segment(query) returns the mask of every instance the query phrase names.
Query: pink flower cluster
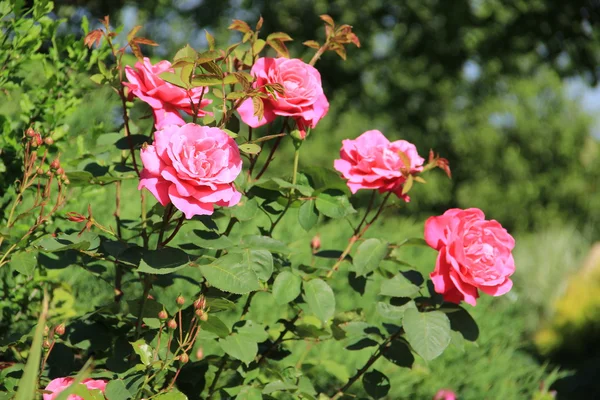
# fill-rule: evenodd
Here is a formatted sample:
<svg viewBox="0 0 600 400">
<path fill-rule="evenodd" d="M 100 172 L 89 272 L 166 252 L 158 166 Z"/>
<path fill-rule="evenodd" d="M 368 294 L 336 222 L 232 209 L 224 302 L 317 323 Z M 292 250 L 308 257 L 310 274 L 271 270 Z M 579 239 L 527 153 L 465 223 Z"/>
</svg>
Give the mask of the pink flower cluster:
<svg viewBox="0 0 600 400">
<path fill-rule="evenodd" d="M 57 378 L 53 380 L 48 384 L 44 390 L 51 393 L 43 393 L 43 400 L 53 400 L 63 391 L 73 384 L 75 378 L 66 377 L 64 378 Z M 86 379 L 80 382 L 88 388 L 86 389 L 93 390 L 93 389 L 100 390 L 103 394 L 105 391 L 105 387 L 109 383 L 103 380 Z M 83 398 L 77 395 L 72 395 L 67 396 L 67 400 L 83 400 Z"/>
</svg>

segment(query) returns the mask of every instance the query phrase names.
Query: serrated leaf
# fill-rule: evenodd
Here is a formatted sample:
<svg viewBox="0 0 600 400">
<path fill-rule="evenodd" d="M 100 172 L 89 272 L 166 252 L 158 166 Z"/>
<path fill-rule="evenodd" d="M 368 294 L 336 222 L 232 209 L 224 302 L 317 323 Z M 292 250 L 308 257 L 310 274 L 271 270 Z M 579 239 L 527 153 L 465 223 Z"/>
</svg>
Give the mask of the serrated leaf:
<svg viewBox="0 0 600 400">
<path fill-rule="evenodd" d="M 188 43 L 186 46 L 177 51 L 174 57 L 175 62 L 176 61 L 180 59 L 187 58 L 195 59 L 197 57 L 197 53 Z"/>
<path fill-rule="evenodd" d="M 309 40 L 302 43 L 309 48 L 318 49 L 320 48 L 320 44 L 317 42 L 313 40 Z"/>
<path fill-rule="evenodd" d="M 158 250 L 146 250 L 143 254 L 137 271 L 151 274 L 168 274 L 186 267 L 190 261 L 188 255 L 183 251 L 176 248 L 166 247 Z"/>
<path fill-rule="evenodd" d="M 406 338 L 411 346 L 421 357 L 427 361 L 432 360 L 441 355 L 449 344 L 451 339 L 450 328 L 450 322 L 445 313 L 439 311 L 425 312 L 420 312 L 412 308 L 405 311 L 403 318 L 403 326 L 406 333 Z"/>
<path fill-rule="evenodd" d="M 298 214 L 298 220 L 300 225 L 304 230 L 309 231 L 318 221 L 318 213 L 315 204 L 315 200 L 311 199 L 306 201 L 300 206 Z"/>
<path fill-rule="evenodd" d="M 292 301 L 300 295 L 302 279 L 299 277 L 288 271 L 282 271 L 275 279 L 272 289 L 272 293 L 275 299 L 278 304 L 286 304 Z"/>
<path fill-rule="evenodd" d="M 184 80 L 182 80 L 181 76 L 182 75 L 171 72 L 164 72 L 159 74 L 159 78 L 163 79 L 164 81 L 172 84 L 179 87 L 186 88 L 189 86 Z"/>
<path fill-rule="evenodd" d="M 23 251 L 15 254 L 12 257 L 9 265 L 15 270 L 21 274 L 29 276 L 33 275 L 34 272 L 37 265 L 37 252 L 31 252 Z"/>
<path fill-rule="evenodd" d="M 229 328 L 224 324 L 222 320 L 215 316 L 211 314 L 207 320 L 200 322 L 201 328 L 202 329 L 215 334 L 219 337 L 223 338 L 227 337 L 230 333 Z"/>
<path fill-rule="evenodd" d="M 270 382 L 266 385 L 265 386 L 262 391 L 263 394 L 270 394 L 277 391 L 286 391 L 293 390 L 297 389 L 297 386 L 293 384 L 280 380 L 277 380 Z"/>
<path fill-rule="evenodd" d="M 218 75 L 210 74 L 198 74 L 194 75 L 191 81 L 191 84 L 196 87 L 199 86 L 204 86 L 219 85 L 223 84 L 223 80 Z"/>
<path fill-rule="evenodd" d="M 291 251 L 284 243 L 275 239 L 266 236 L 250 235 L 246 235 L 241 239 L 240 246 L 245 248 L 258 249 L 262 249 L 267 250 L 273 253 L 289 254 Z"/>
<path fill-rule="evenodd" d="M 142 339 L 131 343 L 135 353 L 140 357 L 140 361 L 145 365 L 149 365 L 152 361 L 152 355 L 153 349 Z"/>
<path fill-rule="evenodd" d="M 222 349 L 230 356 L 235 359 L 242 361 L 247 365 L 253 361 L 258 351 L 258 346 L 256 342 L 251 340 L 244 336 L 235 333 L 225 338 L 218 341 Z"/>
<path fill-rule="evenodd" d="M 320 279 L 315 279 L 303 283 L 304 295 L 304 299 L 313 313 L 322 321 L 326 321 L 333 317 L 335 310 L 335 296 L 330 286 L 324 281 Z"/>
<path fill-rule="evenodd" d="M 277 39 L 273 39 L 271 40 L 267 40 L 267 44 L 275 50 L 280 57 L 290 58 L 288 57 L 290 57 L 288 49 L 282 41 Z"/>
<path fill-rule="evenodd" d="M 346 216 L 352 214 L 357 212 L 350 203 L 348 198 L 344 195 L 339 195 L 335 196 L 325 193 L 321 193 L 317 195 L 316 202 L 316 206 L 319 211 L 324 215 L 331 218 L 342 218 Z"/>
<path fill-rule="evenodd" d="M 391 387 L 389 379 L 386 375 L 375 369 L 371 371 L 364 374 L 362 380 L 365 390 L 369 395 L 375 399 L 378 399 L 387 396 L 388 393 Z"/>
<path fill-rule="evenodd" d="M 363 276 L 373 271 L 378 268 L 380 264 L 387 255 L 388 253 L 388 243 L 376 238 L 370 238 L 361 243 L 353 259 L 353 267 L 358 276 Z"/>
<path fill-rule="evenodd" d="M 396 297 L 410 297 L 416 293 L 421 289 L 415 285 L 401 273 L 399 273 L 393 277 L 382 282 L 380 290 L 380 295 Z"/>
<path fill-rule="evenodd" d="M 128 391 L 125 384 L 123 380 L 119 379 L 114 379 L 109 381 L 105 389 L 105 395 L 108 400 L 126 400 L 132 398 L 132 394 Z"/>
<path fill-rule="evenodd" d="M 411 301 L 401 306 L 397 306 L 391 305 L 387 303 L 382 302 L 378 302 L 376 306 L 377 313 L 385 319 L 391 320 L 398 321 L 402 319 L 406 310 L 410 308 L 416 309 L 415 301 Z"/>
<path fill-rule="evenodd" d="M 244 262 L 244 258 L 242 254 L 238 253 L 230 253 L 212 262 L 211 264 L 201 265 L 199 267 L 203 275 L 211 285 L 223 291 L 239 294 L 243 294 L 260 289 L 260 285 L 258 277 L 248 263 Z"/>
<path fill-rule="evenodd" d="M 256 56 L 257 55 L 263 50 L 266 44 L 266 41 L 262 39 L 257 39 L 254 43 L 252 47 L 253 54 Z"/>
<path fill-rule="evenodd" d="M 278 40 L 283 42 L 287 41 L 291 41 L 293 40 L 287 33 L 281 32 L 275 32 L 268 35 L 266 40 L 269 41 L 274 40 Z"/>
</svg>

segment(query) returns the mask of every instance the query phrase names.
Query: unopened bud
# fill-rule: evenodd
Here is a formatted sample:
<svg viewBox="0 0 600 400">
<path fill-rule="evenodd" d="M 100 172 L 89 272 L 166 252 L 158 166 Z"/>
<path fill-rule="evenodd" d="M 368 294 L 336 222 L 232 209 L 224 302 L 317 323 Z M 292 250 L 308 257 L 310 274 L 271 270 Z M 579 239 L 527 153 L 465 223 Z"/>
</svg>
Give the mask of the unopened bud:
<svg viewBox="0 0 600 400">
<path fill-rule="evenodd" d="M 50 341 L 49 343 L 48 339 L 46 339 L 44 340 L 42 345 L 44 349 L 49 349 L 51 345 L 50 346 Z"/>
<path fill-rule="evenodd" d="M 81 214 L 74 212 L 68 212 L 66 215 L 68 220 L 72 222 L 82 222 L 87 220 L 87 218 Z"/>
<path fill-rule="evenodd" d="M 320 249 L 321 245 L 321 242 L 320 237 L 317 233 L 317 235 L 313 237 L 310 243 L 311 248 L 314 254 L 316 252 Z"/>
<path fill-rule="evenodd" d="M 63 168 L 59 166 L 56 171 L 56 173 L 62 177 L 63 175 L 66 177 L 66 175 L 64 175 L 64 168 L 63 170 Z M 65 179 L 64 177 L 63 179 Z"/>
<path fill-rule="evenodd" d="M 169 329 L 174 330 L 177 328 L 177 324 L 175 320 L 173 319 L 172 319 L 168 321 L 167 326 Z"/>
<path fill-rule="evenodd" d="M 50 137 L 49 136 L 45 138 L 44 139 L 44 143 L 49 146 L 54 144 L 54 140 Z"/>
<path fill-rule="evenodd" d="M 34 139 L 38 146 L 41 146 L 43 144 L 43 140 L 41 136 L 42 135 L 36 134 Z"/>
<path fill-rule="evenodd" d="M 194 302 L 194 308 L 199 309 L 204 309 L 206 305 L 206 301 L 203 295 Z"/>
<path fill-rule="evenodd" d="M 166 311 L 163 310 L 158 313 L 158 318 L 161 320 L 166 320 L 168 317 L 168 315 Z"/>
<path fill-rule="evenodd" d="M 49 177 L 53 175 L 51 174 L 53 174 L 51 170 L 47 170 L 49 171 L 46 171 L 46 175 Z"/>
<path fill-rule="evenodd" d="M 63 324 L 59 324 L 55 329 L 55 334 L 60 335 L 58 336 L 64 335 L 65 331 L 65 325 Z"/>
<path fill-rule="evenodd" d="M 201 309 L 196 309 L 195 311 L 196 317 L 197 315 L 200 319 L 201 318 L 203 314 L 204 316 L 204 311 Z"/>
<path fill-rule="evenodd" d="M 36 133 L 35 132 L 31 127 L 26 130 L 26 136 L 29 137 L 34 137 Z"/>
<path fill-rule="evenodd" d="M 189 360 L 189 356 L 185 353 L 184 353 L 179 356 L 179 361 L 183 364 L 187 363 Z"/>
<path fill-rule="evenodd" d="M 183 306 L 185 302 L 185 298 L 183 296 L 179 296 L 176 298 L 176 302 L 178 306 Z"/>
<path fill-rule="evenodd" d="M 204 313 L 200 316 L 199 317 L 201 321 L 206 322 L 208 319 L 208 313 L 204 312 L 206 313 Z"/>
<path fill-rule="evenodd" d="M 196 351 L 196 357 L 198 361 L 200 361 L 202 360 L 204 355 L 202 346 Z"/>
<path fill-rule="evenodd" d="M 42 175 L 44 174 L 44 170 L 41 168 L 37 168 L 36 172 L 38 175 Z"/>
<path fill-rule="evenodd" d="M 49 327 L 46 325 L 44 328 L 44 336 L 48 336 L 49 332 Z"/>
<path fill-rule="evenodd" d="M 63 183 L 66 185 L 69 185 L 70 183 L 71 182 L 67 179 L 64 179 Z"/>
<path fill-rule="evenodd" d="M 59 159 L 55 159 L 51 162 L 50 167 L 51 169 L 56 170 L 59 168 L 60 168 L 60 163 Z"/>
</svg>

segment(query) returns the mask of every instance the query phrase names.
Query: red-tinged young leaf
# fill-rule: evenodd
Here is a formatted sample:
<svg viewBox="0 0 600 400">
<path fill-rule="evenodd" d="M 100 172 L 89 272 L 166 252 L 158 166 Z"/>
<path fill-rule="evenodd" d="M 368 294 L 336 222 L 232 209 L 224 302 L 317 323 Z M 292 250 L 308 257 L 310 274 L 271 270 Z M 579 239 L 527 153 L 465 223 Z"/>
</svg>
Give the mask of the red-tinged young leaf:
<svg viewBox="0 0 600 400">
<path fill-rule="evenodd" d="M 437 161 L 437 166 L 443 170 L 450 179 L 452 178 L 451 170 L 450 169 L 448 160 L 444 158 L 438 158 Z"/>
<path fill-rule="evenodd" d="M 342 48 L 335 49 L 335 52 L 345 61 L 347 57 L 345 48 L 341 47 Z"/>
<path fill-rule="evenodd" d="M 130 42 L 131 42 L 134 37 L 135 37 L 137 33 L 142 27 L 141 25 L 135 25 L 128 34 L 127 37 L 127 41 Z"/>
<path fill-rule="evenodd" d="M 361 46 L 359 38 L 354 33 L 350 33 L 349 36 L 350 41 L 356 45 L 356 47 L 360 48 Z"/>
<path fill-rule="evenodd" d="M 332 17 L 326 14 L 321 14 L 320 17 L 325 23 L 332 27 L 336 26 L 335 25 L 334 21 Z"/>
<path fill-rule="evenodd" d="M 334 36 L 334 30 L 331 26 L 327 25 L 325 25 L 326 37 L 329 38 Z"/>
<path fill-rule="evenodd" d="M 213 36 L 206 30 L 205 31 L 205 36 L 207 40 L 207 42 L 211 51 L 215 49 L 215 40 Z"/>
<path fill-rule="evenodd" d="M 246 94 L 243 92 L 239 92 L 235 91 L 237 92 L 231 92 L 226 95 L 226 99 L 229 100 L 235 100 L 240 99 L 246 97 Z"/>
<path fill-rule="evenodd" d="M 242 39 L 242 42 L 245 43 L 252 38 L 253 34 L 253 32 L 251 31 L 246 33 L 245 33 Z"/>
<path fill-rule="evenodd" d="M 198 64 L 202 64 L 207 62 L 216 60 L 222 58 L 222 55 L 219 51 L 213 50 L 209 51 L 208 51 L 197 54 L 193 54 L 195 59 Z"/>
<path fill-rule="evenodd" d="M 239 43 L 235 43 L 227 47 L 227 48 L 225 52 L 225 58 L 229 57 L 234 50 L 241 44 Z"/>
<path fill-rule="evenodd" d="M 239 83 L 235 74 L 230 74 L 228 75 L 223 77 L 223 83 L 226 84 L 234 84 Z"/>
<path fill-rule="evenodd" d="M 186 59 L 180 59 L 174 62 L 171 66 L 171 68 L 178 69 L 176 68 L 181 68 L 190 65 L 194 65 L 194 61 L 192 59 L 188 58 Z"/>
<path fill-rule="evenodd" d="M 412 175 L 408 175 L 408 176 L 405 183 L 403 184 L 402 195 L 404 195 L 408 193 L 412 187 L 414 182 L 414 179 Z"/>
<path fill-rule="evenodd" d="M 260 98 L 254 97 L 252 99 L 254 110 L 254 111 L 253 115 L 257 117 L 259 120 L 263 119 L 264 115 L 264 104 L 263 102 Z"/>
<path fill-rule="evenodd" d="M 218 76 L 210 74 L 197 74 L 199 75 L 194 75 L 191 82 L 193 86 L 200 86 L 221 85 L 224 81 Z"/>
<path fill-rule="evenodd" d="M 293 41 L 293 39 L 287 34 L 283 32 L 274 32 L 267 36 L 267 41 L 276 40 L 278 40 L 282 42 L 289 41 Z"/>
<path fill-rule="evenodd" d="M 248 79 L 248 77 L 252 78 L 250 75 L 242 72 L 234 72 L 233 74 L 237 79 L 240 84 L 241 84 L 245 91 L 247 91 L 252 88 L 251 87 L 251 79 Z"/>
<path fill-rule="evenodd" d="M 258 143 L 270 140 L 279 137 L 284 136 L 287 134 L 285 133 L 281 133 L 279 134 L 267 135 L 252 141 L 252 143 Z"/>
<path fill-rule="evenodd" d="M 284 86 L 280 83 L 270 83 L 264 86 L 269 92 L 273 91 L 281 95 L 285 94 L 284 93 Z"/>
<path fill-rule="evenodd" d="M 228 29 L 233 30 L 235 30 L 243 33 L 247 33 L 252 31 L 251 28 L 245 21 L 234 19 Z"/>
<path fill-rule="evenodd" d="M 176 61 L 180 59 L 190 59 L 194 60 L 197 56 L 197 52 L 188 44 L 186 46 L 177 51 L 177 52 L 174 57 L 175 62 Z"/>
<path fill-rule="evenodd" d="M 209 61 L 205 63 L 202 63 L 200 66 L 209 73 L 212 74 L 216 75 L 220 77 L 223 77 L 223 72 L 219 66 L 213 61 Z"/>
<path fill-rule="evenodd" d="M 426 180 L 419 176 L 414 176 L 414 180 L 419 183 L 425 184 L 426 182 Z"/>
<path fill-rule="evenodd" d="M 284 43 L 276 39 L 272 40 L 267 40 L 267 44 L 268 44 L 276 51 L 278 55 L 282 57 L 289 58 L 289 52 L 287 48 L 284 44 Z"/>
<path fill-rule="evenodd" d="M 257 23 L 255 30 L 258 31 L 262 28 L 264 20 L 262 16 L 263 15 L 261 15 Z"/>
<path fill-rule="evenodd" d="M 130 47 L 132 51 L 136 57 L 140 62 L 143 62 L 143 58 L 144 58 L 143 54 L 141 51 L 140 47 L 136 44 L 134 43 L 130 43 Z"/>
<path fill-rule="evenodd" d="M 148 45 L 153 46 L 159 46 L 159 44 L 149 39 L 141 37 L 135 37 L 137 38 L 133 38 L 132 42 L 139 45 L 140 44 Z"/>
<path fill-rule="evenodd" d="M 102 19 L 100 19 L 100 21 L 104 26 L 108 31 L 109 29 L 110 21 L 110 17 L 107 15 Z"/>
<path fill-rule="evenodd" d="M 102 37 L 103 37 L 104 33 L 101 29 L 97 29 L 88 33 L 84 39 L 84 45 L 88 46 L 90 49 L 95 43 L 97 47 L 98 46 L 100 45 Z"/>
<path fill-rule="evenodd" d="M 304 45 L 310 48 L 317 49 L 321 48 L 320 47 L 320 44 L 317 42 L 313 40 L 311 40 L 303 42 Z"/>
<path fill-rule="evenodd" d="M 256 56 L 263 50 L 266 44 L 266 41 L 262 39 L 257 39 L 254 43 L 252 47 L 253 55 Z"/>
</svg>

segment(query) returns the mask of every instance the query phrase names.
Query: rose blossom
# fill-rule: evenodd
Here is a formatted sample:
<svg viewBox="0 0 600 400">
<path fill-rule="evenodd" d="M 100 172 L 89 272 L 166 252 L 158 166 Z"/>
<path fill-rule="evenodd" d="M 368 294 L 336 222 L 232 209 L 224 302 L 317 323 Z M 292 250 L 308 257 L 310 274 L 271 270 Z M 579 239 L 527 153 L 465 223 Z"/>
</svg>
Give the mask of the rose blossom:
<svg viewBox="0 0 600 400">
<path fill-rule="evenodd" d="M 455 400 L 457 399 L 456 395 L 453 391 L 446 389 L 441 389 L 434 395 L 433 400 Z"/>
<path fill-rule="evenodd" d="M 513 237 L 495 220 L 486 220 L 483 212 L 477 208 L 463 209 L 449 209 L 442 216 L 430 217 L 425 224 L 425 239 L 430 246 L 439 251 L 435 269 L 430 275 L 436 292 L 442 294 L 445 301 L 458 303 L 462 300 L 474 306 L 479 295 L 478 289 L 492 296 L 499 296 L 508 292 L 512 287 L 512 282 L 509 278 L 515 271 L 514 259 L 511 252 L 515 245 Z"/>
<path fill-rule="evenodd" d="M 170 125 L 156 131 L 154 143 L 142 149 L 141 156 L 144 167 L 141 173 L 138 189 L 147 188 L 163 206 L 171 203 L 189 219 L 196 215 L 209 215 L 213 213 L 213 205 L 232 206 L 240 201 L 241 194 L 235 189 L 233 182 L 242 169 L 242 161 L 236 143 L 221 129 L 188 123 L 182 126 Z"/>
<path fill-rule="evenodd" d="M 187 90 L 176 86 L 161 79 L 159 75 L 164 72 L 174 72 L 169 61 L 163 60 L 153 66 L 148 58 L 144 58 L 144 63 L 138 62 L 135 65 L 135 69 L 129 66 L 124 67 L 128 81 L 123 84 L 128 87 L 130 92 L 130 97 L 135 96 L 147 103 L 152 107 L 155 120 L 156 129 L 160 129 L 169 124 L 182 125 L 186 123 L 180 115 L 177 110 L 181 110 L 192 116 L 193 112 L 190 102 L 193 101 L 197 106 L 204 88 L 198 87 Z M 198 107 L 198 116 L 203 116 L 208 114 L 200 108 L 204 108 L 213 101 L 203 98 Z"/>
<path fill-rule="evenodd" d="M 318 122 L 328 112 L 329 104 L 324 94 L 321 82 L 321 76 L 317 69 L 299 59 L 275 58 L 259 58 L 252 67 L 251 73 L 256 79 L 252 86 L 258 88 L 267 84 L 280 83 L 284 89 L 284 94 L 269 95 L 269 99 L 262 99 L 264 106 L 264 117 L 259 120 L 254 114 L 254 108 L 252 99 L 245 100 L 238 109 L 240 115 L 243 122 L 254 128 L 261 126 L 272 121 L 278 116 L 288 116 L 294 118 L 303 140 L 305 136 L 307 127 L 315 128 Z"/>
<path fill-rule="evenodd" d="M 46 386 L 45 390 L 51 392 L 47 394 L 43 394 L 43 400 L 52 400 L 56 398 L 59 394 L 70 386 L 74 382 L 74 378 L 66 377 L 64 378 L 57 378 L 53 380 Z M 85 379 L 80 383 L 86 386 L 90 390 L 96 389 L 104 393 L 107 382 L 103 380 Z M 67 400 L 84 400 L 80 396 L 71 394 L 67 398 Z"/>
<path fill-rule="evenodd" d="M 403 184 L 406 180 L 402 170 L 412 174 L 422 171 L 424 159 L 418 155 L 416 147 L 407 141 L 401 140 L 390 142 L 379 130 L 371 130 L 365 132 L 354 140 L 349 139 L 343 140 L 340 152 L 341 159 L 334 160 L 334 168 L 343 174 L 352 193 L 356 193 L 360 189 L 377 189 L 381 192 L 394 192 L 397 196 L 409 201 L 408 196 L 402 194 Z M 404 158 L 410 161 L 410 165 L 406 167 L 399 153 L 404 153 Z"/>
</svg>

